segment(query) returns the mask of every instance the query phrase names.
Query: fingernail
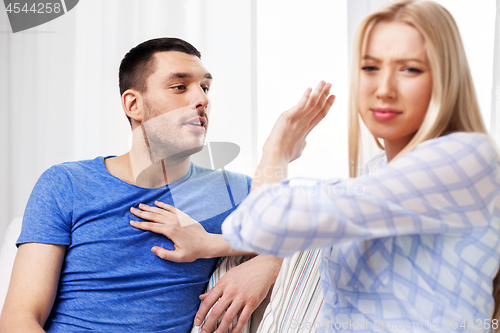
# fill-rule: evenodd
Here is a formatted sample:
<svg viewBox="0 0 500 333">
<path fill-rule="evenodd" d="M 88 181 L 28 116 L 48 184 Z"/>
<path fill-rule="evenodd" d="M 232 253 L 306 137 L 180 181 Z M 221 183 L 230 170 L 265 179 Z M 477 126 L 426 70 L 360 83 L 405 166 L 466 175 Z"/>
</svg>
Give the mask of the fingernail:
<svg viewBox="0 0 500 333">
<path fill-rule="evenodd" d="M 321 85 L 323 86 L 327 83 L 325 81 L 321 81 Z"/>
<path fill-rule="evenodd" d="M 144 204 L 142 203 L 140 203 L 139 206 L 140 207 L 144 206 Z"/>
<path fill-rule="evenodd" d="M 200 326 L 201 324 L 201 320 L 197 318 L 195 318 L 194 325 L 196 326 Z"/>
<path fill-rule="evenodd" d="M 150 250 L 155 254 L 157 254 L 157 250 L 156 247 L 154 247 Z"/>
<path fill-rule="evenodd" d="M 132 207 L 131 206 L 130 210 L 133 211 L 138 210 L 136 208 Z"/>
<path fill-rule="evenodd" d="M 332 84 L 330 83 L 328 83 L 326 87 L 329 88 L 331 88 Z"/>
<path fill-rule="evenodd" d="M 130 224 L 134 224 L 138 222 L 131 220 L 130 219 Z"/>
</svg>

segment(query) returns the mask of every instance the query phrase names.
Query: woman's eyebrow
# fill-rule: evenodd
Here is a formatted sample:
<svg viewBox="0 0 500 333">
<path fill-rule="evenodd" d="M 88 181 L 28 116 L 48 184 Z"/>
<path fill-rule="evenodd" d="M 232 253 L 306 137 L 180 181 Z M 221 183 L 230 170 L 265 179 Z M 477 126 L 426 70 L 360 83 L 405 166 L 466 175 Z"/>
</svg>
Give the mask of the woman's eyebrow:
<svg viewBox="0 0 500 333">
<path fill-rule="evenodd" d="M 395 60 L 396 62 L 401 63 L 412 62 L 410 61 L 418 62 L 423 64 L 427 63 L 424 60 L 416 58 L 402 58 L 404 59 L 399 59 Z"/>
<path fill-rule="evenodd" d="M 364 60 L 368 60 L 381 61 L 381 60 L 377 58 L 370 55 L 365 55 L 361 58 Z"/>
<path fill-rule="evenodd" d="M 423 60 L 418 58 L 402 58 L 400 59 L 396 59 L 393 61 L 400 63 L 408 62 L 413 61 L 418 62 L 423 64 L 427 63 Z M 361 58 L 364 60 L 371 60 L 378 61 L 380 62 L 381 60 L 377 58 L 370 55 L 366 55 Z"/>
</svg>

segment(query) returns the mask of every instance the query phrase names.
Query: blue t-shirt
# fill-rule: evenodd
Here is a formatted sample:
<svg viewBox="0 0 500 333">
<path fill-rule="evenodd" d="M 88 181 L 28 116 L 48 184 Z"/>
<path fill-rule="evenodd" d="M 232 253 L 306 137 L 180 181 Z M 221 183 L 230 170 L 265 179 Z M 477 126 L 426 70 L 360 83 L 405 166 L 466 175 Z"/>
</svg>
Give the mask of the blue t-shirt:
<svg viewBox="0 0 500 333">
<path fill-rule="evenodd" d="M 130 213 L 130 207 L 137 207 L 141 202 L 154 207 L 154 201 L 158 200 L 174 206 L 201 223 L 208 232 L 221 234 L 221 223 L 248 194 L 251 180 L 248 176 L 235 173 L 209 170 L 191 164 L 188 173 L 181 179 L 166 186 L 151 189 L 143 188 L 127 183 L 112 175 L 106 169 L 103 156 L 92 160 L 64 163 L 52 167 L 43 173 L 34 188 L 25 211 L 21 234 L 16 244 L 31 242 L 67 245 L 66 256 L 63 264 L 55 303 L 45 325 L 46 332 L 70 332 L 91 330 L 111 332 L 189 332 L 200 302 L 198 297 L 203 291 L 218 259 L 199 259 L 191 263 L 176 263 L 160 259 L 150 251 L 153 246 L 160 246 L 172 250 L 173 242 L 161 235 L 131 227 L 128 221 L 140 219 Z"/>
</svg>

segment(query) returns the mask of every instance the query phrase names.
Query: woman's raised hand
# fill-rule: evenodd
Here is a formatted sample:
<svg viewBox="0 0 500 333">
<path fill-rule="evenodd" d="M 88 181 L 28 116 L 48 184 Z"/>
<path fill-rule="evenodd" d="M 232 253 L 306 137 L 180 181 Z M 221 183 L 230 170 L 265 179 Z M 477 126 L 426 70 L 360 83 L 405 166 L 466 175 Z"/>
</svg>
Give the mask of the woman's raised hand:
<svg viewBox="0 0 500 333">
<path fill-rule="evenodd" d="M 308 88 L 296 106 L 285 112 L 280 115 L 264 145 L 264 154 L 280 154 L 288 163 L 298 158 L 301 154 L 305 146 L 305 140 L 310 131 L 325 117 L 333 104 L 335 99 L 334 95 L 329 95 L 331 84 L 321 81 L 311 94 L 312 89 Z"/>
</svg>

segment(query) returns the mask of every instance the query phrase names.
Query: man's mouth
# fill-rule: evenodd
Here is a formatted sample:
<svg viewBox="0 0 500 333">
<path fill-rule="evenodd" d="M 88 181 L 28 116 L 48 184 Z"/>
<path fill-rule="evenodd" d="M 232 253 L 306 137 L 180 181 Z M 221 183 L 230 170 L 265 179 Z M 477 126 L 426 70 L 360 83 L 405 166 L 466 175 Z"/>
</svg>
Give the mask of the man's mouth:
<svg viewBox="0 0 500 333">
<path fill-rule="evenodd" d="M 206 131 L 207 119 L 204 117 L 196 117 L 191 119 L 184 123 L 184 126 L 188 127 L 191 130 L 195 132 L 200 132 L 204 133 Z"/>
<path fill-rule="evenodd" d="M 197 117 L 188 121 L 186 124 L 189 124 L 195 126 L 204 127 L 206 124 L 206 118 L 202 117 Z"/>
</svg>

